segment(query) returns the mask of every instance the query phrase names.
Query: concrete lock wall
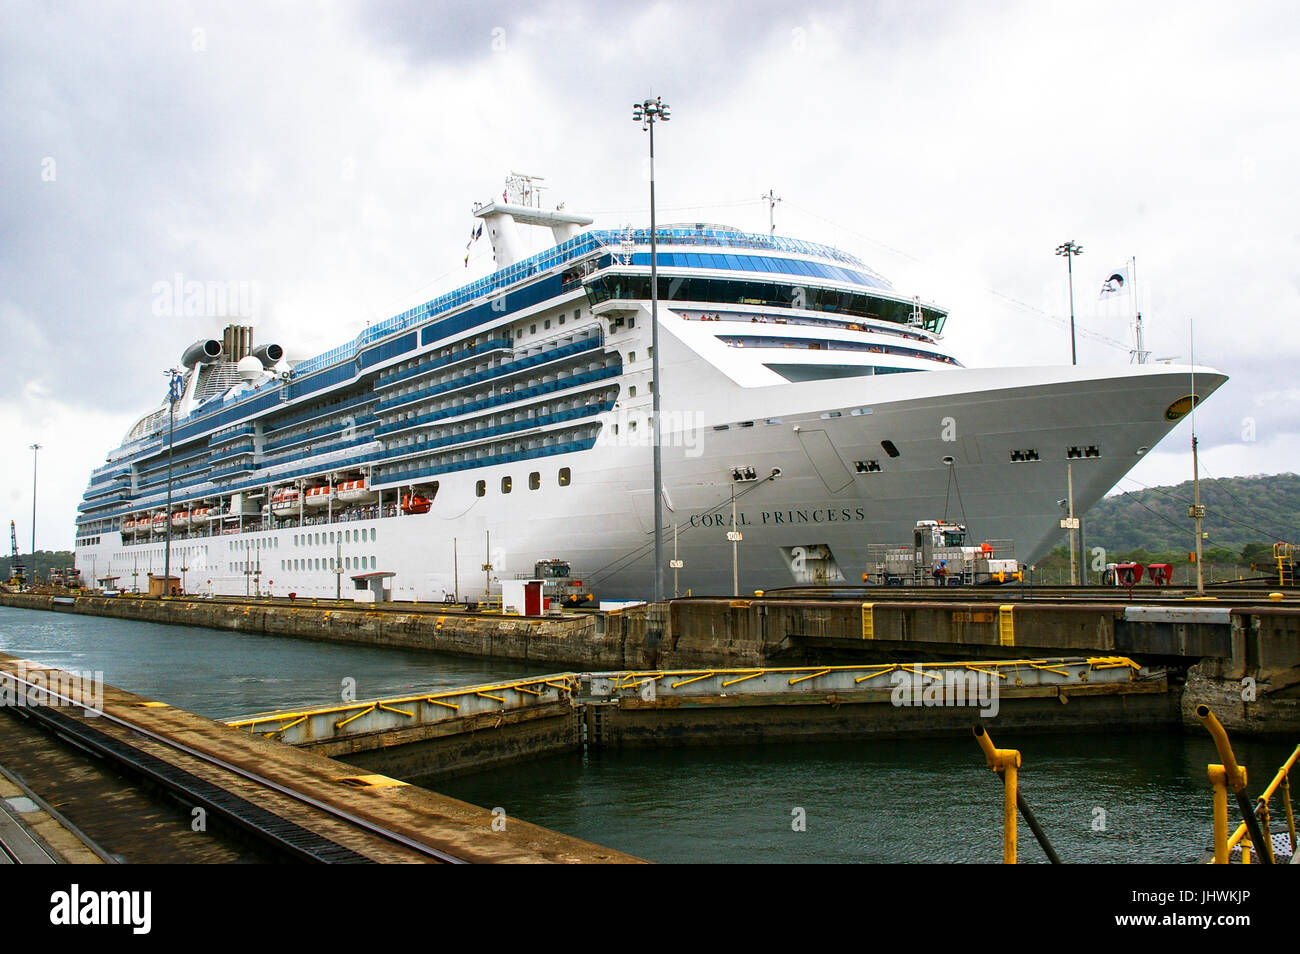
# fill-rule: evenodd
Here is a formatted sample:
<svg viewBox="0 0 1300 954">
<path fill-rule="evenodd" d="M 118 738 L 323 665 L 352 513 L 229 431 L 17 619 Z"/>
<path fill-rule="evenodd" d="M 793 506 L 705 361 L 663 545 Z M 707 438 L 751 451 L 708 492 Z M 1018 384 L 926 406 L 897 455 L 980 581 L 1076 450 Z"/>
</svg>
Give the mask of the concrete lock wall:
<svg viewBox="0 0 1300 954">
<path fill-rule="evenodd" d="M 247 631 L 300 638 L 399 647 L 532 662 L 585 671 L 642 668 L 754 667 L 811 660 L 1010 658 L 1039 654 L 1119 653 L 1191 666 L 1184 695 L 1184 720 L 1193 725 L 1192 707 L 1207 702 L 1230 729 L 1254 732 L 1300 731 L 1300 613 L 1288 606 L 1232 610 L 1231 623 L 1200 621 L 1190 608 L 1187 622 L 1136 616 L 1122 604 L 1081 606 L 1015 604 L 1010 611 L 1013 634 L 1009 640 L 998 604 L 875 602 L 866 613 L 859 602 L 703 599 L 637 607 L 607 613 L 534 618 L 388 610 L 305 602 L 267 604 L 212 600 L 161 600 L 80 596 L 69 605 L 40 594 L 0 594 L 3 605 Z M 1255 698 L 1242 698 L 1249 687 Z"/>
<path fill-rule="evenodd" d="M 598 627 L 596 617 L 531 618 L 416 612 L 407 613 L 304 603 L 273 605 L 202 600 L 154 600 L 131 597 L 78 597 L 73 605 L 55 604 L 52 597 L 28 594 L 4 594 L 0 603 L 21 608 L 52 610 L 174 625 L 193 625 L 307 639 L 425 650 L 481 657 L 511 659 L 579 668 L 618 668 L 641 663 L 641 647 L 625 647 L 622 625 Z"/>
<path fill-rule="evenodd" d="M 1233 612 L 1231 625 L 1232 655 L 1227 658 L 1206 658 L 1189 667 L 1182 700 L 1183 722 L 1190 726 L 1200 726 L 1194 710 L 1200 704 L 1208 705 L 1228 730 L 1253 734 L 1293 734 L 1300 730 L 1300 617 L 1283 610 L 1256 609 L 1249 612 Z"/>
</svg>

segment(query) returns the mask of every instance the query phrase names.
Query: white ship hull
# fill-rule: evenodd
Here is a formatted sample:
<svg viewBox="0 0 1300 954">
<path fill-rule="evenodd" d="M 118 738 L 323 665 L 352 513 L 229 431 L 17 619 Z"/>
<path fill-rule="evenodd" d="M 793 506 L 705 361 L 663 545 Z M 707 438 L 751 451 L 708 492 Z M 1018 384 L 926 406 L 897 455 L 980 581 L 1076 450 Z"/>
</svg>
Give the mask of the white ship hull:
<svg viewBox="0 0 1300 954">
<path fill-rule="evenodd" d="M 675 527 L 678 553 L 686 566 L 675 574 L 678 592 L 732 593 L 731 468 L 752 466 L 760 480 L 736 483 L 740 593 L 798 583 L 860 583 L 870 543 L 905 542 L 916 519 L 945 516 L 968 523 L 974 538 L 1013 539 L 1020 561 L 1031 564 L 1062 540 L 1060 500 L 1066 496 L 1067 447 L 1096 445 L 1102 456 L 1072 461 L 1076 512 L 1085 512 L 1174 426 L 1162 412 L 1189 391 L 1189 369 L 1146 365 L 1107 372 L 1051 368 L 965 369 L 860 381 L 787 385 L 788 393 L 743 395 L 756 421 L 751 428 L 714 408 L 693 433 L 664 432 L 666 555 L 671 558 Z M 393 599 L 481 598 L 498 580 L 531 575 L 536 561 L 560 557 L 602 598 L 644 598 L 654 589 L 650 443 L 606 441 L 591 450 L 539 462 L 541 487 L 528 490 L 529 467 L 505 465 L 445 478 L 429 513 L 223 536 L 173 539 L 173 568 L 186 564 L 190 592 L 236 595 L 256 592 L 320 597 L 351 596 L 353 574 L 391 570 Z M 161 546 L 105 543 L 79 555 L 86 574 L 95 566 L 124 578 L 162 570 Z M 1226 378 L 1206 368 L 1197 372 L 1197 393 L 1210 394 Z M 1011 463 L 1011 450 L 1038 449 L 1040 460 Z M 859 460 L 879 460 L 880 472 L 856 474 Z M 348 564 L 339 582 L 329 564 L 337 555 Z M 827 560 L 799 560 L 819 546 L 830 554 Z M 887 438 L 900 453 L 890 460 L 879 443 Z M 474 497 L 476 481 L 486 479 L 489 496 Z M 557 473 L 567 466 L 573 482 L 559 487 Z M 512 493 L 500 494 L 501 478 L 512 477 Z M 801 400 L 800 410 L 768 414 Z M 1088 407 L 1085 424 L 1070 409 Z M 330 533 L 346 534 L 347 542 L 331 543 Z M 477 567 L 492 563 L 491 581 Z"/>
<path fill-rule="evenodd" d="M 652 394 L 648 233 L 574 235 L 548 251 L 516 263 L 508 243 L 494 245 L 500 269 L 492 275 L 372 326 L 350 343 L 288 368 L 277 345 L 252 349 L 251 329 L 235 326 L 184 351 L 177 398 L 141 418 L 89 482 L 78 522 L 77 565 L 86 580 L 114 575 L 135 590 L 164 568 L 166 519 L 147 523 L 164 506 L 191 512 L 187 526 L 171 532 L 171 568 L 189 592 L 435 600 L 499 593 L 499 580 L 531 576 L 538 561 L 560 559 L 599 597 L 639 599 L 653 595 Z M 697 225 L 661 228 L 658 378 L 662 384 L 665 561 L 677 557 L 685 566 L 665 572 L 670 592 L 733 593 L 732 499 L 735 495 L 739 593 L 799 583 L 859 583 L 871 544 L 905 544 L 917 519 L 947 518 L 967 524 L 973 539 L 1012 540 L 1021 563 L 1033 563 L 1057 543 L 1070 468 L 1076 514 L 1084 513 L 1189 411 L 1192 369 L 1167 366 L 966 369 L 942 348 L 943 310 L 898 293 L 851 255 L 797 240 Z M 479 210 L 497 244 L 520 223 L 576 230 L 583 217 L 495 203 Z M 1201 400 L 1227 379 L 1203 367 L 1194 373 Z M 430 501 L 427 513 L 402 513 L 402 498 Z M 333 500 L 308 496 L 322 485 L 336 488 Z M 120 531 L 130 520 L 147 522 L 133 537 Z"/>
</svg>

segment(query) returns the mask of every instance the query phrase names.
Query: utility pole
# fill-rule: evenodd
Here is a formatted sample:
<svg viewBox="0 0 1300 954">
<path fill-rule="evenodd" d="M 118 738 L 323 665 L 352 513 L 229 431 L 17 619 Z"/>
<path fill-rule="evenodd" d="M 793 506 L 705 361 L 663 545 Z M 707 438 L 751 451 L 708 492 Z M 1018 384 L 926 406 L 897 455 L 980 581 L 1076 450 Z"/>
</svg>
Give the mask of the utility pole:
<svg viewBox="0 0 1300 954">
<path fill-rule="evenodd" d="M 657 234 L 654 168 L 654 127 L 657 120 L 667 121 L 671 118 L 669 106 L 659 97 L 633 105 L 634 121 L 639 122 L 649 135 L 650 219 L 650 277 L 652 318 L 651 326 L 653 449 L 654 565 L 654 602 L 662 602 L 664 595 L 664 573 L 662 496 L 663 498 L 661 417 L 660 413 L 662 384 L 660 369 L 657 274 Z"/>
<path fill-rule="evenodd" d="M 1079 526 L 1079 520 L 1074 516 L 1072 470 L 1072 461 L 1067 466 L 1067 517 L 1061 521 L 1062 528 L 1067 529 L 1069 536 L 1070 571 L 1070 585 L 1075 586 L 1079 584 L 1078 567 L 1076 557 L 1076 541 L 1075 534 Z"/>
<path fill-rule="evenodd" d="M 678 598 L 680 594 L 678 573 L 685 563 L 678 556 L 678 523 L 674 522 L 674 537 L 673 541 L 674 545 L 673 559 L 669 562 L 674 572 L 674 599 Z"/>
<path fill-rule="evenodd" d="M 1077 353 L 1075 337 L 1075 321 L 1072 276 L 1072 257 L 1082 254 L 1083 248 L 1071 239 L 1056 248 L 1056 254 L 1067 258 L 1068 273 L 1069 278 L 1071 343 L 1072 353 L 1072 365 L 1077 365 Z"/>
<path fill-rule="evenodd" d="M 1194 336 L 1194 327 L 1189 322 L 1189 343 L 1191 358 L 1191 423 L 1194 478 L 1194 503 L 1189 509 L 1189 515 L 1194 519 L 1195 531 L 1195 552 L 1197 591 L 1198 597 L 1204 597 L 1204 580 L 1202 567 L 1203 545 L 1203 537 L 1202 522 L 1206 512 L 1200 497 L 1198 451 L 1198 443 L 1195 430 L 1195 410 L 1198 400 L 1195 387 Z"/>
<path fill-rule="evenodd" d="M 30 447 L 33 451 L 33 472 L 32 537 L 31 549 L 32 553 L 32 584 L 34 585 L 38 580 L 36 561 L 36 512 L 37 490 L 37 452 L 43 447 L 38 443 L 33 443 Z"/>
<path fill-rule="evenodd" d="M 336 600 L 341 600 L 341 579 L 343 572 L 343 563 L 341 553 L 341 549 L 342 533 L 336 534 L 336 558 L 334 570 L 336 577 Z"/>
<path fill-rule="evenodd" d="M 173 517 L 172 510 L 173 459 L 174 441 L 174 422 L 175 406 L 180 397 L 179 388 L 180 376 L 172 369 L 168 369 L 166 373 L 169 381 L 168 388 L 169 431 L 167 468 L 166 512 L 164 529 L 165 535 L 164 577 L 163 598 L 171 595 L 170 568 L 171 533 Z"/>
<path fill-rule="evenodd" d="M 732 521 L 732 528 L 726 535 L 728 541 L 732 542 L 733 558 L 733 595 L 739 597 L 738 569 L 738 545 L 743 539 L 743 535 L 737 528 L 737 518 L 734 480 L 731 485 Z"/>
</svg>

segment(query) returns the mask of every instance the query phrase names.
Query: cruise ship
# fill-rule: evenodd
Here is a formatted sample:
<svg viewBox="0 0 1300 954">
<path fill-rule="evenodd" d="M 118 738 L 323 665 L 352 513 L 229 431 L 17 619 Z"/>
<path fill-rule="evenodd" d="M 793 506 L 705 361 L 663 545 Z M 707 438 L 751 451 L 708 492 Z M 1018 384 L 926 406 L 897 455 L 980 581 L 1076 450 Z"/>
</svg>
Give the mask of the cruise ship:
<svg viewBox="0 0 1300 954">
<path fill-rule="evenodd" d="M 850 253 L 813 242 L 701 223 L 658 227 L 659 381 L 652 377 L 649 229 L 593 230 L 591 218 L 541 205 L 516 182 L 514 191 L 474 209 L 491 242 L 496 266 L 492 274 L 366 328 L 355 340 L 308 360 L 290 362 L 280 344 L 253 345 L 253 328 L 236 324 L 184 351 L 180 386 L 140 419 L 91 475 L 76 521 L 76 564 L 84 579 L 134 592 L 162 573 L 168 546 L 172 573 L 188 593 L 433 601 L 483 598 L 506 580 L 532 577 L 541 561 L 564 561 L 588 591 L 607 598 L 641 599 L 653 594 L 652 401 L 660 389 L 666 574 L 670 593 L 731 594 L 736 559 L 741 592 L 790 584 L 858 582 L 871 544 L 909 541 L 916 519 L 945 517 L 966 523 L 973 538 L 1012 540 L 1021 563 L 1032 563 L 1059 543 L 1069 482 L 1077 514 L 1098 500 L 1226 377 L 1213 369 L 1159 365 L 967 368 L 944 345 L 945 310 L 900 291 Z M 524 255 L 522 229 L 549 229 L 554 244 L 539 254 Z"/>
</svg>

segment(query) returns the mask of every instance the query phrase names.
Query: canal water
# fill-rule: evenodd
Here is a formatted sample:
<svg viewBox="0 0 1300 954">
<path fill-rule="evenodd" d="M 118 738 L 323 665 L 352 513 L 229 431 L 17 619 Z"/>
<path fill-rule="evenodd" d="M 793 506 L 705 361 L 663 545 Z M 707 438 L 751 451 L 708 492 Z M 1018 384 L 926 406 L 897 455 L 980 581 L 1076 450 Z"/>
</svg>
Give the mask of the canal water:
<svg viewBox="0 0 1300 954">
<path fill-rule="evenodd" d="M 432 788 L 478 805 L 504 809 L 507 821 L 525 820 L 659 862 L 996 862 L 1001 853 L 1001 789 L 972 738 L 627 750 L 545 758 L 503 769 L 438 781 Z M 15 609 L 0 606 L 0 650 L 71 670 L 102 670 L 107 683 L 222 720 L 264 710 L 338 702 L 344 678 L 356 679 L 357 699 L 463 685 L 540 672 L 520 664 Z M 1210 842 L 1210 796 L 1205 766 L 1218 759 L 1207 736 L 1199 732 L 1020 734 L 989 729 L 997 745 L 1022 750 L 1021 790 L 1065 862 L 1191 862 Z M 1238 740 L 1233 743 L 1257 794 L 1296 743 Z M 1028 830 L 1021 825 L 1021 861 L 1045 861 Z"/>
<path fill-rule="evenodd" d="M 552 670 L 499 660 L 482 660 L 398 649 L 351 646 L 196 627 L 175 626 L 0 606 L 0 651 L 59 668 L 103 673 L 105 683 L 222 721 L 264 711 L 341 703 L 346 680 L 353 680 L 356 700 L 476 684 Z"/>
</svg>

